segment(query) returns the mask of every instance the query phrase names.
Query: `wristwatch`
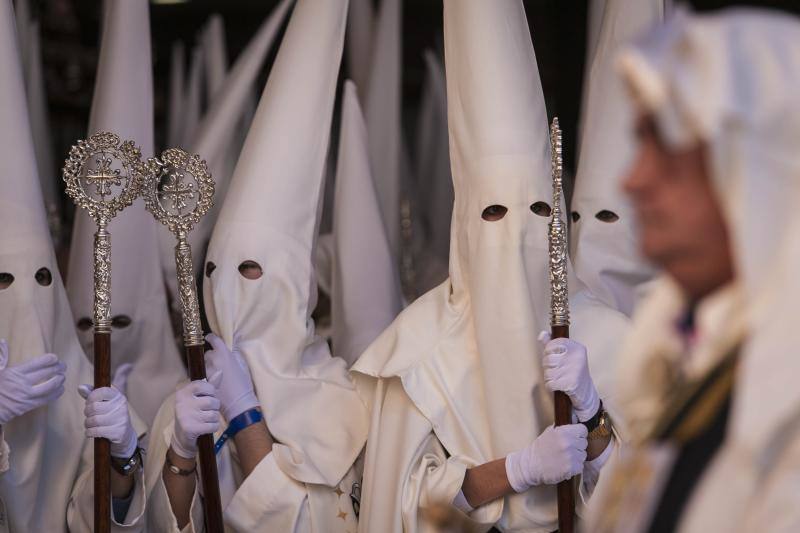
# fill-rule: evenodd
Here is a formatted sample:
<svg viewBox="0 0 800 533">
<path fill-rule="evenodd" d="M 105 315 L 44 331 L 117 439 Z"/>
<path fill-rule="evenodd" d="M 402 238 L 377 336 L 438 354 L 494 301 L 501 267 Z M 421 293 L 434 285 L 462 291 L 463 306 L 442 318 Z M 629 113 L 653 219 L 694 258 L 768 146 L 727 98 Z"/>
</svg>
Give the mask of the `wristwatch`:
<svg viewBox="0 0 800 533">
<path fill-rule="evenodd" d="M 588 434 L 588 440 L 595 440 L 608 438 L 611 435 L 613 427 L 611 419 L 607 412 L 601 407 L 597 424 Z"/>
<path fill-rule="evenodd" d="M 137 447 L 134 453 L 131 457 L 126 459 L 124 458 L 111 457 L 111 465 L 116 472 L 121 475 L 127 477 L 134 474 L 142 464 L 141 448 Z"/>
<path fill-rule="evenodd" d="M 166 462 L 166 466 L 169 471 L 173 474 L 184 477 L 190 476 L 196 472 L 197 466 L 196 461 L 192 468 L 188 470 L 186 469 L 182 469 L 173 463 L 172 462 L 169 457 L 169 453 L 165 456 Z"/>
</svg>

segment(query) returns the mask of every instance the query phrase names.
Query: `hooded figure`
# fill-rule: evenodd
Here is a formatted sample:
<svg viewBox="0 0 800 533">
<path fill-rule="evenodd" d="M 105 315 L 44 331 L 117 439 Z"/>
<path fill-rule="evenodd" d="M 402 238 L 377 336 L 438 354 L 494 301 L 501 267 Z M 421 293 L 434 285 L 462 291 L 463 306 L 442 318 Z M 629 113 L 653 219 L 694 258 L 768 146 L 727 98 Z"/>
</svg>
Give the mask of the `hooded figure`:
<svg viewBox="0 0 800 533">
<path fill-rule="evenodd" d="M 797 203 L 800 199 L 800 159 L 797 154 L 797 140 L 800 135 L 800 105 L 796 96 L 800 81 L 800 24 L 795 18 L 767 11 L 736 9 L 708 15 L 677 14 L 668 24 L 622 52 L 619 65 L 640 114 L 651 121 L 657 140 L 646 141 L 681 158 L 703 146 L 701 167 L 729 242 L 730 280 L 698 299 L 673 272 L 658 281 L 636 315 L 633 330 L 620 357 L 621 406 L 634 448 L 601 477 L 589 531 L 647 531 L 650 524 L 683 532 L 728 531 L 796 531 L 800 526 L 799 485 L 800 453 L 800 389 L 795 385 L 800 365 L 797 358 L 800 249 Z M 665 190 L 676 189 L 675 172 L 666 171 L 661 179 Z M 679 196 L 681 209 L 690 210 L 697 197 Z M 625 182 L 626 190 L 635 190 L 630 174 Z M 659 228 L 675 224 L 662 219 Z"/>
<path fill-rule="evenodd" d="M 469 513 L 469 520 L 482 531 L 494 525 L 502 530 L 551 531 L 556 527 L 555 489 L 542 483 L 529 483 L 516 494 L 500 497 L 471 511 L 460 493 L 467 469 L 505 458 L 554 434 L 552 394 L 545 386 L 536 333 L 548 326 L 549 279 L 547 230 L 552 194 L 549 134 L 543 95 L 525 12 L 520 1 L 445 0 L 444 7 L 445 46 L 450 154 L 455 195 L 450 245 L 450 279 L 416 300 L 366 351 L 353 368 L 365 397 L 372 402 L 372 419 L 365 460 L 363 501 L 359 526 L 361 531 L 427 531 L 423 510 L 438 504 L 453 505 Z M 573 424 L 554 431 L 571 440 L 564 447 L 580 447 L 581 431 Z M 571 472 L 581 472 L 583 461 L 578 454 L 571 459 Z"/>
<path fill-rule="evenodd" d="M 200 121 L 202 110 L 202 94 L 203 90 L 202 86 L 203 74 L 203 50 L 201 44 L 195 44 L 192 50 L 184 104 L 183 105 L 183 123 L 181 129 L 182 137 L 180 141 L 180 146 L 189 146 Z"/>
<path fill-rule="evenodd" d="M 315 334 L 311 313 L 316 303 L 316 287 L 312 261 L 325 160 L 327 155 L 337 77 L 343 48 L 347 1 L 300 0 L 296 5 L 245 144 L 209 246 L 204 281 L 204 302 L 211 329 L 239 356 L 249 372 L 269 432 L 274 439 L 271 449 L 244 480 L 232 442 L 224 446 L 218 457 L 221 491 L 227 525 L 237 531 L 353 531 L 356 525 L 352 499 L 358 497 L 356 475 L 352 467 L 366 440 L 368 413 L 347 373 L 345 360 L 331 357 L 327 344 Z M 160 473 L 174 432 L 175 407 L 169 401 L 162 409 L 152 431 L 158 437 L 150 451 L 148 470 L 156 473 L 158 485 L 152 488 L 153 514 L 150 523 L 173 532 L 178 529 Z M 201 505 L 193 503 L 191 522 L 196 531 L 202 522 Z"/>
<path fill-rule="evenodd" d="M 92 382 L 93 370 L 78 341 L 66 293 L 59 274 L 46 217 L 38 176 L 10 0 L 4 0 L 0 5 L 0 68 L 4 74 L 0 79 L 0 166 L 0 212 L 4 221 L 0 226 L 0 340 L 0 373 L 3 423 L 0 432 L 0 502 L 3 531 L 14 533 L 32 532 L 90 532 L 92 527 L 93 503 L 92 441 L 84 436 L 84 403 L 77 391 L 78 385 Z M 11 372 L 21 376 L 22 369 L 49 353 L 59 368 L 50 379 L 46 376 L 49 365 L 39 365 L 37 387 L 45 396 L 32 397 L 12 387 Z M 136 530 L 144 510 L 142 475 L 137 475 L 139 484 L 129 508 L 127 529 L 114 525 L 113 530 Z M 14 410 L 17 415 L 8 420 L 9 402 L 19 404 L 39 399 L 27 409 Z"/>
<path fill-rule="evenodd" d="M 168 146 L 172 147 L 180 144 L 182 137 L 182 132 L 184 107 L 185 59 L 184 43 L 181 41 L 176 41 L 172 43 L 171 56 L 169 86 L 169 98 L 167 142 Z"/>
<path fill-rule="evenodd" d="M 196 153 L 206 161 L 215 183 L 215 191 L 212 208 L 189 234 L 188 239 L 193 251 L 192 257 L 196 274 L 199 275 L 210 236 L 225 198 L 232 171 L 239 154 L 232 152 L 236 144 L 229 142 L 248 105 L 251 90 L 258 76 L 293 0 L 283 0 L 264 22 L 237 59 L 217 90 L 209 108 L 193 134 L 187 148 L 190 153 Z M 179 305 L 176 268 L 174 258 L 174 236 L 169 232 L 164 231 L 159 234 L 164 263 L 164 275 L 171 294 L 173 308 L 179 313 Z M 209 26 L 208 35 L 212 34 L 213 24 Z M 212 21 L 221 23 L 221 19 L 212 17 Z"/>
<path fill-rule="evenodd" d="M 334 204 L 334 231 L 332 292 L 331 296 L 333 329 L 332 334 L 333 353 L 352 365 L 365 349 L 394 319 L 403 307 L 397 271 L 382 222 L 374 183 L 369 169 L 368 138 L 355 85 L 349 81 L 345 85 Z"/>
<path fill-rule="evenodd" d="M 619 186 L 618 177 L 630 166 L 634 151 L 634 137 L 629 125 L 632 112 L 627 101 L 628 96 L 612 65 L 620 46 L 664 19 L 664 0 L 606 0 L 588 77 L 585 113 L 583 119 L 579 164 L 572 198 L 571 257 L 577 276 L 601 302 L 630 316 L 648 281 L 654 276 L 654 269 L 639 254 L 633 209 Z"/>
<path fill-rule="evenodd" d="M 111 305 L 112 325 L 111 356 L 112 372 L 125 362 L 134 365 L 128 381 L 128 397 L 134 409 L 149 426 L 163 401 L 186 376 L 170 321 L 158 244 L 158 232 L 164 231 L 144 208 L 144 202 L 140 199 L 115 217 L 109 224 L 109 232 L 112 236 L 112 269 Z M 113 0 L 107 3 L 96 86 L 90 115 L 89 132 L 110 131 L 136 142 L 145 157 L 153 155 L 153 109 L 148 4 L 146 0 Z M 93 284 L 93 236 L 97 225 L 83 210 L 75 214 L 67 288 L 80 339 L 87 354 L 93 354 L 92 312 L 94 299 Z"/>
</svg>

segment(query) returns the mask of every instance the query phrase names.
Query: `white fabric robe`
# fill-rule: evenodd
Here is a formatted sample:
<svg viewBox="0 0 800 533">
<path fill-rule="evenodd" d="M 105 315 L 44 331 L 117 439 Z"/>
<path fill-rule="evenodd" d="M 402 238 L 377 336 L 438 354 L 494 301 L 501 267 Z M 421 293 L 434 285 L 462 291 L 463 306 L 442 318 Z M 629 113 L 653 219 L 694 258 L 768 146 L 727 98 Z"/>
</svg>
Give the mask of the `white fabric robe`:
<svg viewBox="0 0 800 533">
<path fill-rule="evenodd" d="M 336 488 L 298 482 L 281 470 L 270 452 L 245 480 L 242 475 L 236 452 L 235 441 L 227 440 L 217 459 L 226 532 L 309 532 L 355 533 L 356 529 L 356 518 L 351 497 L 360 482 L 360 466 L 356 465 L 348 471 Z M 204 529 L 203 512 L 199 481 L 192 502 L 190 523 L 181 530 L 172 512 L 162 475 L 166 454 L 174 428 L 174 395 L 165 401 L 153 425 L 146 472 L 148 483 L 147 491 L 149 499 L 148 532 L 201 533 Z M 222 419 L 221 426 L 226 427 Z"/>
</svg>

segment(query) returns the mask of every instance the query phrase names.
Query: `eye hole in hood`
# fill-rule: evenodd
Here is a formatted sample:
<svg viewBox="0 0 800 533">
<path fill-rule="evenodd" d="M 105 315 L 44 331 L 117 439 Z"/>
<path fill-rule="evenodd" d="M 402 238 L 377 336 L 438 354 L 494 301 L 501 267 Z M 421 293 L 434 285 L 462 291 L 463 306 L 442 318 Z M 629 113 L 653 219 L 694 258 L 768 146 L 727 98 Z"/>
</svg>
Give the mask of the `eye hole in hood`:
<svg viewBox="0 0 800 533">
<path fill-rule="evenodd" d="M 483 220 L 491 222 L 497 221 L 501 219 L 505 216 L 508 211 L 506 207 L 498 204 L 494 204 L 489 206 L 484 209 L 481 216 Z"/>
<path fill-rule="evenodd" d="M 14 276 L 9 273 L 5 272 L 0 274 L 0 290 L 3 290 L 7 288 L 12 284 L 14 280 Z"/>
<path fill-rule="evenodd" d="M 35 279 L 39 285 L 43 286 L 47 286 L 51 285 L 52 281 L 52 275 L 49 269 L 44 266 L 36 271 L 35 276 L 34 274 Z"/>
<path fill-rule="evenodd" d="M 530 206 L 530 210 L 535 214 L 539 216 L 546 217 L 550 217 L 552 212 L 550 205 L 545 202 L 541 201 L 537 201 Z"/>
<path fill-rule="evenodd" d="M 93 327 L 93 320 L 88 317 L 81 317 L 77 322 L 77 328 L 81 331 L 87 331 Z"/>
<path fill-rule="evenodd" d="M 238 267 L 239 273 L 244 277 L 251 280 L 257 280 L 263 275 L 263 271 L 261 267 L 257 262 L 250 260 L 244 260 Z"/>
<path fill-rule="evenodd" d="M 602 222 L 611 223 L 615 222 L 619 220 L 619 216 L 615 213 L 609 210 L 604 209 L 598 212 L 595 216 L 596 219 Z"/>
<path fill-rule="evenodd" d="M 571 214 L 571 219 L 573 223 L 575 223 L 579 221 L 581 217 L 581 216 L 577 211 L 573 211 Z"/>
<path fill-rule="evenodd" d="M 118 329 L 122 329 L 128 327 L 132 322 L 131 318 L 126 315 L 117 315 L 112 318 L 112 327 Z"/>
<path fill-rule="evenodd" d="M 205 276 L 209 278 L 216 268 L 216 264 L 210 261 L 206 263 L 205 272 Z"/>
</svg>

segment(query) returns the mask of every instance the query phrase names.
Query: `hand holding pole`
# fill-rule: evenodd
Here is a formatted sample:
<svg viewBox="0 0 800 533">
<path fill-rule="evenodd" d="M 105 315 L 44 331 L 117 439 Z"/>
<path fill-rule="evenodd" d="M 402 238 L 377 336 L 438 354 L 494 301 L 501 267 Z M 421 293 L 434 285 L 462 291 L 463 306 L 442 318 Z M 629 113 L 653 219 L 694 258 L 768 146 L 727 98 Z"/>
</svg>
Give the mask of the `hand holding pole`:
<svg viewBox="0 0 800 533">
<path fill-rule="evenodd" d="M 71 149 L 62 171 L 67 193 L 78 207 L 85 209 L 97 225 L 93 246 L 94 290 L 93 319 L 94 335 L 94 388 L 111 386 L 110 364 L 111 306 L 111 236 L 107 230 L 107 225 L 114 216 L 131 204 L 140 195 L 144 177 L 144 166 L 142 162 L 140 149 L 131 141 L 122 141 L 114 133 L 100 132 L 93 135 L 87 140 L 80 140 Z M 110 443 L 106 438 L 96 438 L 94 444 L 94 533 L 106 533 L 110 531 L 111 508 L 110 467 Z"/>
<path fill-rule="evenodd" d="M 187 239 L 188 233 L 211 208 L 214 192 L 214 183 L 205 161 L 178 148 L 169 148 L 158 158 L 152 158 L 147 161 L 148 174 L 144 189 L 145 207 L 160 222 L 166 226 L 176 236 L 175 258 L 183 326 L 183 338 L 190 380 L 206 380 L 203 346 L 204 342 L 191 249 Z M 223 522 L 213 435 L 208 434 L 199 436 L 197 440 L 204 501 L 206 530 L 212 533 L 223 533 Z"/>
<path fill-rule="evenodd" d="M 569 324 L 567 232 L 566 224 L 562 217 L 562 210 L 561 206 L 563 190 L 562 173 L 563 169 L 561 132 L 557 116 L 551 124 L 550 132 L 553 182 L 553 202 L 552 217 L 548 227 L 549 249 L 549 274 L 551 294 L 551 339 L 569 338 Z M 557 489 L 559 533 L 574 533 L 575 507 L 574 478 L 558 483 Z M 564 392 L 558 391 L 554 393 L 555 421 L 556 426 L 571 424 L 572 409 L 569 397 Z"/>
</svg>

